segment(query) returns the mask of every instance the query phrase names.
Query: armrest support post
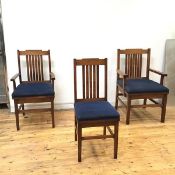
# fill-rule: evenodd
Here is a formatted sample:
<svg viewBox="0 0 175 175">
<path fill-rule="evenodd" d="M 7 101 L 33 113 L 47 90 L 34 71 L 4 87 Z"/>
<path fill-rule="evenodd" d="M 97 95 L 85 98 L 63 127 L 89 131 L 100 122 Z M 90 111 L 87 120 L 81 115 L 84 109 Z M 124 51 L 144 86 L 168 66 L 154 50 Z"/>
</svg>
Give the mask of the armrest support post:
<svg viewBox="0 0 175 175">
<path fill-rule="evenodd" d="M 126 81 L 127 76 L 128 78 L 128 74 L 126 74 L 122 71 L 118 69 L 117 71 L 118 77 L 122 77 L 123 81 L 123 88 L 124 88 Z"/>
<path fill-rule="evenodd" d="M 54 88 L 54 84 L 55 76 L 53 72 L 50 72 L 50 78 L 51 82 L 53 85 Z"/>
</svg>

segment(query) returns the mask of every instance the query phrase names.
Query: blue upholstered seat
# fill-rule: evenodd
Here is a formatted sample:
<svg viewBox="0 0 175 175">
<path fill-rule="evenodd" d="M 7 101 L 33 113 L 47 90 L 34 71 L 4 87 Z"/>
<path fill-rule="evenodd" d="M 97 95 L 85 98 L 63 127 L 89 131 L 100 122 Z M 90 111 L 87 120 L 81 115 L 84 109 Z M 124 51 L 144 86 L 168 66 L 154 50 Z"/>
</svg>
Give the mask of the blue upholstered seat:
<svg viewBox="0 0 175 175">
<path fill-rule="evenodd" d="M 169 89 L 162 85 L 156 82 L 145 78 L 140 78 L 142 79 L 128 79 L 126 82 L 125 88 L 126 92 L 131 93 L 154 93 L 167 92 L 165 93 L 169 92 Z M 118 80 L 117 83 L 121 86 L 123 86 L 123 82 L 122 80 Z"/>
<path fill-rule="evenodd" d="M 96 120 L 101 120 L 120 119 L 120 115 L 119 114 L 115 109 L 109 102 L 105 101 L 98 101 L 96 102 L 76 102 L 74 105 L 75 109 L 75 113 L 77 118 L 79 121 Z"/>
<path fill-rule="evenodd" d="M 18 85 L 12 94 L 12 98 L 19 97 L 23 97 L 40 96 L 53 96 L 54 94 L 54 89 L 52 84 L 48 82 L 33 82 L 35 83 L 31 82 L 33 83 L 22 83 Z"/>
</svg>

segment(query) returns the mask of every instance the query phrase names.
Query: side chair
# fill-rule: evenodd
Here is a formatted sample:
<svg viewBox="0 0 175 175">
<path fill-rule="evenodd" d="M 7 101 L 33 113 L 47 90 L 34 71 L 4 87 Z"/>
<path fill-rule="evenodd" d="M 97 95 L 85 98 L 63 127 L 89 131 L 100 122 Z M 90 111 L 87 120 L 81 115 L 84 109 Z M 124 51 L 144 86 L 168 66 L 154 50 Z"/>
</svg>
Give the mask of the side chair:
<svg viewBox="0 0 175 175">
<path fill-rule="evenodd" d="M 118 141 L 118 131 L 120 116 L 116 110 L 107 100 L 107 59 L 89 58 L 84 59 L 74 59 L 74 93 L 75 125 L 75 140 L 78 141 L 78 162 L 81 162 L 82 142 L 84 140 L 97 139 L 114 138 L 114 159 L 117 159 Z M 103 127 L 103 134 L 94 136 L 82 136 L 82 129 L 89 127 Z M 114 126 L 114 133 L 112 130 L 109 126 Z M 108 129 L 109 135 L 106 134 L 106 128 Z M 101 82 L 103 79 L 104 83 Z"/>
</svg>

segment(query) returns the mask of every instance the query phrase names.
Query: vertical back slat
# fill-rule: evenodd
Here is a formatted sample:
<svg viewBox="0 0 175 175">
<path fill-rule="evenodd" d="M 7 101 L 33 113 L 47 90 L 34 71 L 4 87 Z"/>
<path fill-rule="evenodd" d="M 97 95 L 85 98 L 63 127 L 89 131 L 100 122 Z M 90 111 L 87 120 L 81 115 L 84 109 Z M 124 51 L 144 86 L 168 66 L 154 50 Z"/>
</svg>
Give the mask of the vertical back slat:
<svg viewBox="0 0 175 175">
<path fill-rule="evenodd" d="M 90 66 L 86 65 L 86 98 L 89 98 L 89 67 Z"/>
<path fill-rule="evenodd" d="M 83 90 L 82 88 L 83 94 L 83 98 L 85 98 L 85 66 L 83 64 L 82 69 L 82 82 Z"/>
<path fill-rule="evenodd" d="M 27 75 L 28 81 L 30 81 L 29 70 L 29 57 L 30 56 L 26 55 L 26 59 L 27 71 Z"/>
<path fill-rule="evenodd" d="M 98 64 L 96 70 L 97 68 L 97 98 L 99 98 L 99 66 Z"/>
<path fill-rule="evenodd" d="M 96 67 L 97 66 L 93 65 L 93 98 L 96 98 L 96 94 L 97 88 L 96 89 L 97 83 L 97 79 L 96 75 L 97 77 L 96 71 Z"/>
<path fill-rule="evenodd" d="M 134 78 L 138 77 L 137 76 L 137 72 L 138 64 L 137 58 L 137 54 L 134 54 Z"/>
<path fill-rule="evenodd" d="M 142 54 L 140 54 L 140 59 L 139 57 L 140 62 L 139 66 L 140 64 L 139 70 L 140 68 L 139 73 L 139 77 L 143 76 L 142 75 Z"/>
<path fill-rule="evenodd" d="M 129 53 L 128 58 L 128 72 L 130 78 L 131 76 L 131 70 L 132 72 L 131 67 L 131 55 Z"/>
<path fill-rule="evenodd" d="M 131 59 L 132 57 L 131 62 L 131 71 L 132 69 L 131 73 L 131 77 L 134 78 L 134 54 L 131 54 Z"/>
<path fill-rule="evenodd" d="M 29 57 L 29 73 L 30 71 L 29 76 L 29 81 L 32 81 L 32 73 L 33 75 L 32 66 L 32 59 L 30 54 Z"/>
<path fill-rule="evenodd" d="M 92 65 L 89 66 L 90 78 L 90 98 L 92 98 Z"/>
<path fill-rule="evenodd" d="M 135 73 L 136 71 L 135 76 L 138 77 L 139 77 L 139 65 L 140 67 L 139 63 L 140 65 L 139 58 L 139 54 L 136 54 L 136 60 Z"/>
<path fill-rule="evenodd" d="M 42 80 L 41 73 L 41 62 L 39 54 L 37 57 L 38 57 L 38 61 L 37 59 L 38 63 L 38 72 L 39 72 L 38 76 L 38 80 L 41 81 Z"/>
<path fill-rule="evenodd" d="M 32 55 L 32 63 L 33 73 L 33 77 L 32 81 L 35 81 L 36 77 L 35 79 L 36 74 L 35 63 L 35 57 L 36 56 Z"/>
<path fill-rule="evenodd" d="M 125 57 L 125 73 L 128 74 L 128 54 L 126 54 Z"/>
<path fill-rule="evenodd" d="M 39 81 L 39 76 L 38 78 L 39 74 L 38 61 L 38 57 L 39 56 L 35 55 L 35 61 L 36 75 L 36 81 Z"/>
<path fill-rule="evenodd" d="M 43 66 L 43 58 L 41 54 L 40 56 L 41 68 L 41 81 L 45 80 L 44 79 Z"/>
<path fill-rule="evenodd" d="M 133 54 L 133 63 L 134 71 L 133 76 L 135 79 L 137 72 L 137 54 Z"/>
</svg>

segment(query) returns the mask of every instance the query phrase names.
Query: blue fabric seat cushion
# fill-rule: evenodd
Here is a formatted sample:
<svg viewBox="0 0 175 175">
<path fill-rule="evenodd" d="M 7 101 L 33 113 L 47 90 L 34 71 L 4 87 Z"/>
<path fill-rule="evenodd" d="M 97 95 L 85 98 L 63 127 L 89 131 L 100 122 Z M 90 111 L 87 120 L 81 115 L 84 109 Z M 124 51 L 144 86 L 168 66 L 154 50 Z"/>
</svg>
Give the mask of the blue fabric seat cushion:
<svg viewBox="0 0 175 175">
<path fill-rule="evenodd" d="M 18 85 L 12 94 L 12 98 L 19 97 L 24 97 L 41 96 L 54 96 L 54 89 L 52 84 L 48 82 L 33 82 L 35 83 L 31 82 L 33 83 L 22 83 Z"/>
<path fill-rule="evenodd" d="M 166 87 L 156 82 L 145 78 L 140 78 L 142 79 L 130 79 L 126 80 L 125 88 L 126 92 L 131 93 L 157 93 L 164 92 L 168 93 L 169 91 L 170 90 Z M 123 86 L 123 80 L 118 80 L 117 83 L 121 86 Z"/>
<path fill-rule="evenodd" d="M 76 102 L 74 105 L 75 110 L 75 114 L 77 118 L 78 121 L 82 121 L 97 120 L 103 120 L 120 119 L 120 115 L 119 114 L 116 110 L 109 102 L 105 101 L 98 101 L 94 102 Z"/>
</svg>

